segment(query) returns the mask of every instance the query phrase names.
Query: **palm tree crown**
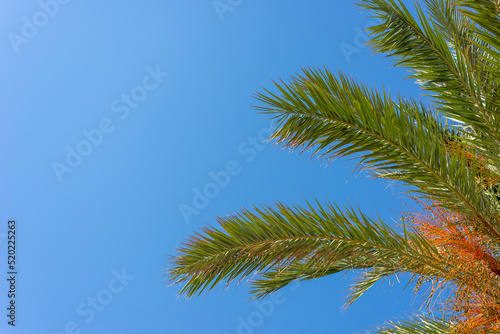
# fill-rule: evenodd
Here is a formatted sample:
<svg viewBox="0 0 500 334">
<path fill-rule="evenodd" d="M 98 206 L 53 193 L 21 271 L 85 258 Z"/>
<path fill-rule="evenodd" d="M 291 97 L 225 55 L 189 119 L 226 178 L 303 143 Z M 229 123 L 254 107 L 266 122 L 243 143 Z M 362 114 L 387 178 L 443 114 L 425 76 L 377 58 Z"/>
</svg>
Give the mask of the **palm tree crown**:
<svg viewBox="0 0 500 334">
<path fill-rule="evenodd" d="M 406 68 L 433 102 L 428 104 L 368 87 L 341 73 L 333 74 L 327 69 L 305 69 L 288 81 L 275 83 L 277 94 L 267 90 L 255 96 L 262 105 L 255 108 L 272 116 L 277 125 L 271 137 L 279 144 L 294 150 L 311 150 L 313 155 L 329 159 L 333 157 L 361 156 L 360 165 L 376 177 L 398 181 L 407 186 L 413 197 L 423 208 L 423 212 L 403 215 L 401 229 L 393 228 L 377 217 L 369 217 L 353 207 L 341 207 L 333 203 L 309 203 L 304 207 L 278 203 L 273 206 L 256 207 L 219 219 L 220 228 L 206 228 L 190 237 L 170 260 L 166 275 L 171 282 L 184 284 L 181 293 L 190 296 L 212 289 L 220 282 L 228 283 L 258 273 L 251 292 L 255 298 L 263 297 L 297 280 L 308 280 L 348 270 L 359 270 L 360 276 L 349 295 L 348 304 L 352 303 L 379 280 L 402 273 L 409 273 L 418 288 L 431 281 L 429 298 L 445 288 L 452 293 L 439 307 L 444 315 L 436 318 L 426 314 L 404 321 L 387 323 L 372 333 L 491 333 L 500 331 L 500 53 L 500 2 L 496 0 L 424 0 L 422 5 L 416 3 L 414 16 L 400 0 L 360 0 L 359 4 L 381 22 L 370 28 L 371 38 L 369 42 L 374 51 L 395 59 L 396 65 Z"/>
</svg>

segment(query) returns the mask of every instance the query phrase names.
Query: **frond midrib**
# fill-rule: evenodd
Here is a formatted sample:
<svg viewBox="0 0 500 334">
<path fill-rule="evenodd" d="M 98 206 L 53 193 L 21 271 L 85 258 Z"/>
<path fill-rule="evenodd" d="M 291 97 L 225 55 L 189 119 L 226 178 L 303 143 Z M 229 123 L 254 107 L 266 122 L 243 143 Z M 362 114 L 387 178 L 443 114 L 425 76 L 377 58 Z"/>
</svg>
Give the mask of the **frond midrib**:
<svg viewBox="0 0 500 334">
<path fill-rule="evenodd" d="M 375 249 L 390 251 L 394 253 L 414 260 L 417 262 L 430 267 L 442 273 L 445 277 L 450 271 L 446 269 L 426 261 L 423 261 L 421 257 L 417 257 L 396 249 L 371 242 L 346 238 L 327 236 L 301 236 L 299 237 L 291 237 L 274 239 L 238 246 L 223 250 L 219 252 L 203 258 L 188 265 L 191 266 L 195 265 L 201 262 L 210 262 L 210 260 L 222 254 L 253 247 L 257 247 L 272 243 L 301 240 L 309 240 L 313 239 L 335 241 L 339 241 L 369 246 Z M 422 254 L 420 255 L 426 259 L 432 259 L 430 256 Z"/>
</svg>

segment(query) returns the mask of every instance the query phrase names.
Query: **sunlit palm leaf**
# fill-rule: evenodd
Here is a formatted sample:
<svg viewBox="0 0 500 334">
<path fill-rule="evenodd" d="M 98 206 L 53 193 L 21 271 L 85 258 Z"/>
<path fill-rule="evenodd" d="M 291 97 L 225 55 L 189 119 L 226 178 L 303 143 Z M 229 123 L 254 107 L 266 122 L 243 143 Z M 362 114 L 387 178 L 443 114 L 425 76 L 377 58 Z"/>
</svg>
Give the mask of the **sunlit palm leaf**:
<svg viewBox="0 0 500 334">
<path fill-rule="evenodd" d="M 272 136 L 279 144 L 293 149 L 302 148 L 314 148 L 312 154 L 321 154 L 327 158 L 333 156 L 362 155 L 362 163 L 383 177 L 396 179 L 414 187 L 427 198 L 439 200 L 444 205 L 448 205 L 466 214 L 480 218 L 484 228 L 491 236 L 500 240 L 499 223 L 496 218 L 499 211 L 498 202 L 489 196 L 479 187 L 476 177 L 480 171 L 478 165 L 468 165 L 464 163 L 460 154 L 451 154 L 446 142 L 457 136 L 452 130 L 444 127 L 424 105 L 398 97 L 395 101 L 387 92 L 380 93 L 363 85 L 357 83 L 341 74 L 337 78 L 326 70 L 305 70 L 303 75 L 293 78 L 290 83 L 276 83 L 280 96 L 269 91 L 264 94 L 258 94 L 257 98 L 266 105 L 257 108 L 273 116 L 277 121 L 277 126 Z"/>
<path fill-rule="evenodd" d="M 400 321 L 394 322 L 390 322 L 374 331 L 370 331 L 370 333 L 375 334 L 443 334 L 452 333 L 454 323 L 450 321 L 435 318 L 431 318 L 426 316 L 420 316 L 409 320 Z"/>
<path fill-rule="evenodd" d="M 219 219 L 222 229 L 208 228 L 204 230 L 204 234 L 196 234 L 187 241 L 172 260 L 172 266 L 168 273 L 172 282 L 185 284 L 181 291 L 188 296 L 200 293 L 206 289 L 210 290 L 223 281 L 227 283 L 262 272 L 266 273 L 257 280 L 253 292 L 258 297 L 264 296 L 284 286 L 294 280 L 315 278 L 339 271 L 391 265 L 395 271 L 408 272 L 416 272 L 427 277 L 445 277 L 449 271 L 442 265 L 437 250 L 424 239 L 413 233 L 399 234 L 380 220 L 371 219 L 361 213 L 350 208 L 342 210 L 331 204 L 314 208 L 310 205 L 307 209 L 297 206 L 291 207 L 279 204 L 275 207 L 254 208 L 253 212 L 245 210 L 237 214 Z"/>
<path fill-rule="evenodd" d="M 481 137 L 475 144 L 489 154 L 496 163 L 500 163 L 499 153 L 500 131 L 498 100 L 492 96 L 492 74 L 498 79 L 498 75 L 491 72 L 491 68 L 498 68 L 498 62 L 492 67 L 490 54 L 493 48 L 489 42 L 477 38 L 478 34 L 474 26 L 462 15 L 453 0 L 426 0 L 429 17 L 425 15 L 424 10 L 417 6 L 418 17 L 414 18 L 404 4 L 398 0 L 361 0 L 361 6 L 370 10 L 376 18 L 381 19 L 381 23 L 370 28 L 372 37 L 369 43 L 375 51 L 385 53 L 397 59 L 397 64 L 406 68 L 412 73 L 411 77 L 416 78 L 437 102 L 436 109 L 448 117 L 466 124 L 474 131 L 470 135 Z"/>
</svg>

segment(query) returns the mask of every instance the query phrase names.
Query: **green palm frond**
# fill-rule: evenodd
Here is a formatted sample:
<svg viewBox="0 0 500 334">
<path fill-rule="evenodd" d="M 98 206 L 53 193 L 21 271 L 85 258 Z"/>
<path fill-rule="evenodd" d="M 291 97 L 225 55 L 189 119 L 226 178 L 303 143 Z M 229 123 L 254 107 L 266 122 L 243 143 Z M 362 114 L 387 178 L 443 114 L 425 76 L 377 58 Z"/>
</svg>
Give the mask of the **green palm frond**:
<svg viewBox="0 0 500 334">
<path fill-rule="evenodd" d="M 500 60 L 500 8 L 498 2 L 494 0 L 455 0 L 455 4 L 459 9 L 461 13 L 475 23 L 473 30 L 474 36 L 477 36 L 477 41 L 482 43 L 478 46 L 488 54 L 494 62 L 490 65 L 497 65 Z M 493 72 L 498 74 L 498 66 L 491 66 L 488 72 Z"/>
<path fill-rule="evenodd" d="M 314 279 L 342 272 L 345 270 L 362 269 L 365 267 L 361 264 L 356 267 L 348 261 L 339 259 L 335 262 L 329 261 L 326 266 L 313 266 L 310 262 L 304 261 L 282 268 L 271 269 L 265 272 L 258 278 L 252 282 L 252 288 L 250 292 L 255 298 L 263 297 L 279 290 L 291 283 L 295 281 L 300 281 Z"/>
<path fill-rule="evenodd" d="M 498 137 L 500 133 L 500 10 L 498 2 L 492 0 L 486 1 L 482 0 L 478 1 L 460 0 L 455 2 L 461 11 L 473 24 L 470 25 L 471 37 L 471 45 L 468 53 L 473 61 L 473 71 L 480 88 L 484 109 L 487 113 L 484 118 L 490 125 L 491 133 L 481 133 L 479 138 L 475 138 L 476 146 L 482 147 L 490 159 L 495 162 L 497 169 L 500 163 L 499 158 L 500 154 Z"/>
<path fill-rule="evenodd" d="M 454 326 L 454 323 L 450 321 L 426 316 L 422 315 L 408 320 L 394 322 L 390 322 L 374 331 L 370 331 L 371 334 L 444 334 L 451 333 Z"/>
<path fill-rule="evenodd" d="M 323 206 L 318 203 L 318 208 L 313 208 L 310 204 L 308 209 L 297 206 L 290 207 L 279 203 L 275 208 L 267 207 L 256 208 L 252 211 L 244 210 L 239 213 L 219 219 L 222 229 L 206 228 L 203 235 L 198 233 L 191 237 L 172 260 L 172 265 L 167 274 L 174 284 L 181 283 L 185 284 L 180 293 L 190 296 L 200 293 L 206 289 L 210 290 L 222 282 L 228 283 L 259 273 L 263 273 L 255 283 L 253 291 L 255 297 L 263 297 L 293 281 L 315 278 L 341 271 L 375 267 L 390 266 L 394 272 L 410 272 L 433 278 L 446 277 L 448 271 L 442 262 L 437 250 L 425 239 L 413 233 L 399 234 L 379 219 L 374 220 L 351 208 L 340 209 L 331 203 Z"/>
<path fill-rule="evenodd" d="M 464 16 L 453 0 L 425 0 L 430 17 L 426 16 L 424 10 L 417 4 L 416 9 L 418 18 L 414 18 L 404 4 L 398 0 L 362 0 L 359 5 L 370 10 L 374 17 L 381 19 L 381 23 L 370 28 L 372 37 L 369 43 L 376 52 L 382 52 L 397 59 L 397 65 L 405 67 L 412 73 L 409 77 L 417 79 L 436 101 L 436 110 L 450 118 L 468 125 L 474 131 L 470 134 L 477 137 L 476 145 L 499 165 L 500 130 L 498 98 L 493 99 L 491 69 L 499 66 L 491 66 L 491 58 L 488 54 L 494 49 L 488 40 L 478 38 L 478 33 L 468 17 Z M 492 101 L 496 107 L 491 109 Z"/>
<path fill-rule="evenodd" d="M 465 123 L 480 126 L 484 120 L 474 110 L 479 104 L 479 98 L 476 93 L 474 77 L 467 69 L 467 63 L 460 53 L 460 46 L 455 44 L 455 31 L 457 24 L 444 15 L 440 16 L 438 25 L 425 15 L 424 11 L 417 3 L 416 8 L 418 18 L 415 18 L 401 0 L 361 0 L 360 5 L 372 12 L 374 17 L 380 19 L 381 23 L 370 28 L 371 36 L 369 43 L 376 52 L 381 52 L 397 59 L 397 65 L 405 67 L 412 73 L 412 77 L 422 82 L 423 86 L 434 93 L 437 98 L 448 100 L 444 102 L 449 105 L 458 105 L 460 110 L 454 113 L 452 107 L 448 111 L 454 114 L 454 118 Z M 440 4 L 435 1 L 427 1 L 435 4 L 434 9 L 431 13 L 439 12 Z M 442 34 L 443 30 L 447 34 Z"/>
<path fill-rule="evenodd" d="M 479 218 L 485 230 L 493 237 L 500 241 L 499 222 L 492 218 L 499 212 L 498 201 L 489 196 L 478 186 L 477 175 L 481 173 L 479 166 L 463 163 L 463 157 L 458 153 L 452 154 L 446 143 L 459 137 L 456 131 L 445 127 L 434 117 L 431 111 L 421 104 L 398 97 L 394 102 L 388 92 L 379 93 L 375 90 L 357 83 L 340 73 L 338 78 L 326 70 L 304 70 L 304 74 L 293 78 L 290 83 L 275 83 L 281 95 L 277 95 L 266 90 L 266 94 L 258 94 L 257 98 L 266 105 L 256 108 L 276 118 L 277 126 L 272 136 L 279 144 L 293 149 L 302 148 L 306 149 L 314 147 L 313 155 L 320 154 L 328 159 L 332 156 L 362 155 L 361 163 L 382 177 L 398 180 L 412 186 L 429 199 L 437 200 L 465 214 Z"/>
</svg>

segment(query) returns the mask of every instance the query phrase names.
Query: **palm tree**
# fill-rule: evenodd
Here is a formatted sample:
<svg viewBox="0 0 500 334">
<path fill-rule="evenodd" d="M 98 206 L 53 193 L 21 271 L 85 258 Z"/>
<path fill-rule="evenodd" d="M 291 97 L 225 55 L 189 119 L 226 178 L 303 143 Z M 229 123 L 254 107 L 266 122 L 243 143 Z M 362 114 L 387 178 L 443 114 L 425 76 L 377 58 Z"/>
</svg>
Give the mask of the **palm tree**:
<svg viewBox="0 0 500 334">
<path fill-rule="evenodd" d="M 173 284 L 184 283 L 180 293 L 189 297 L 212 289 L 218 284 L 255 275 L 251 292 L 254 298 L 262 298 L 294 281 L 313 279 L 349 270 L 360 271 L 359 279 L 352 287 L 347 304 L 352 303 L 378 281 L 393 275 L 410 274 L 417 288 L 427 287 L 428 301 L 445 289 L 451 292 L 445 302 L 429 303 L 429 310 L 438 306 L 441 316 L 433 316 L 428 313 L 404 321 L 388 322 L 373 333 L 487 333 L 500 331 L 500 191 L 500 0 L 424 0 L 422 5 L 415 3 L 414 16 L 400 0 L 360 0 L 359 4 L 381 22 L 370 28 L 370 44 L 374 51 L 396 59 L 396 65 L 406 68 L 433 102 L 427 103 L 378 90 L 358 82 L 341 73 L 335 75 L 327 69 L 305 69 L 288 81 L 275 83 L 276 93 L 267 90 L 255 96 L 262 105 L 255 107 L 277 121 L 272 138 L 283 147 L 310 152 L 327 160 L 333 157 L 361 156 L 359 165 L 375 177 L 400 182 L 423 208 L 422 213 L 412 212 L 403 215 L 400 229 L 390 226 L 377 217 L 369 217 L 353 207 L 342 207 L 334 203 L 308 203 L 304 206 L 280 204 L 257 207 L 219 218 L 220 228 L 209 227 L 191 236 L 170 260 L 166 275 Z"/>
</svg>

